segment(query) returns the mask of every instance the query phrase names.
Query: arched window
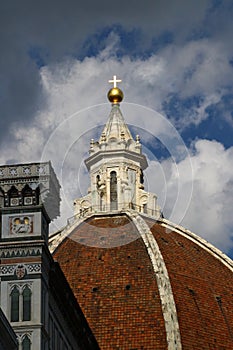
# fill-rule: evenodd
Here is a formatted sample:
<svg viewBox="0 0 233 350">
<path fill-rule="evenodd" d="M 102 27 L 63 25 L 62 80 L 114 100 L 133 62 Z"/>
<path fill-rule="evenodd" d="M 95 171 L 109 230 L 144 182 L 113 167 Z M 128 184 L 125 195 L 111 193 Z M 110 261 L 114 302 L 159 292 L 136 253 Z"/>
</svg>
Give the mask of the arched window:
<svg viewBox="0 0 233 350">
<path fill-rule="evenodd" d="M 15 322 L 30 321 L 31 319 L 31 297 L 32 293 L 30 288 L 27 284 L 23 286 L 14 285 L 11 291 L 10 298 L 10 307 L 11 305 L 10 314 L 10 318 L 11 322 Z"/>
<path fill-rule="evenodd" d="M 22 195 L 25 196 L 31 196 L 32 194 L 32 189 L 28 186 L 30 185 L 25 185 L 25 186 L 22 191 Z"/>
<path fill-rule="evenodd" d="M 27 321 L 31 320 L 31 291 L 29 287 L 27 285 L 23 290 L 22 297 L 23 295 L 23 321 Z"/>
<path fill-rule="evenodd" d="M 31 342 L 28 336 L 26 335 L 23 340 L 22 345 L 22 350 L 30 350 L 31 348 Z"/>
<path fill-rule="evenodd" d="M 11 293 L 11 322 L 18 322 L 19 320 L 19 297 L 20 295 L 19 290 L 17 286 L 14 286 L 14 287 Z"/>
<path fill-rule="evenodd" d="M 17 189 L 13 186 L 12 186 L 10 190 L 8 192 L 8 197 L 10 206 L 18 206 L 19 204 L 19 194 Z"/>
<path fill-rule="evenodd" d="M 115 171 L 112 171 L 110 174 L 110 210 L 116 210 L 118 209 L 117 200 L 117 175 Z"/>
<path fill-rule="evenodd" d="M 24 205 L 29 205 L 33 204 L 33 192 L 31 188 L 30 189 L 29 185 L 27 185 L 23 188 L 22 192 L 23 202 Z"/>
</svg>

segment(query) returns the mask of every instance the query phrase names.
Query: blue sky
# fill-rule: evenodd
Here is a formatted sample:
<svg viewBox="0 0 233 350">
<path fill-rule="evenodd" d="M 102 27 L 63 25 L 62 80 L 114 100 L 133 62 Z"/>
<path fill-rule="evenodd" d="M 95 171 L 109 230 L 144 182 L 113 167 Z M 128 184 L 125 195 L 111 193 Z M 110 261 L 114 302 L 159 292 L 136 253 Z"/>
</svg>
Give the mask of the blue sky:
<svg viewBox="0 0 233 350">
<path fill-rule="evenodd" d="M 98 132 L 107 120 L 110 107 L 106 97 L 109 86 L 108 81 L 116 73 L 122 80 L 121 86 L 125 96 L 121 107 L 126 120 L 130 125 L 133 133 L 140 132 L 143 145 L 149 159 L 150 166 L 145 175 L 149 190 L 156 192 L 166 217 L 174 220 L 205 238 L 233 257 L 233 221 L 231 211 L 233 204 L 232 194 L 233 186 L 233 143 L 232 139 L 233 125 L 233 46 L 232 42 L 233 22 L 233 2 L 213 0 L 191 1 L 176 0 L 172 1 L 118 1 L 116 5 L 108 1 L 86 1 L 82 3 L 75 1 L 45 1 L 35 2 L 24 0 L 18 2 L 0 2 L 0 36 L 1 46 L 0 69 L 0 92 L 1 114 L 0 122 L 1 164 L 16 162 L 27 162 L 51 159 L 63 187 L 62 215 L 56 226 L 64 224 L 66 216 L 72 216 L 72 200 L 86 192 L 89 180 L 84 165 L 90 137 L 98 138 Z"/>
</svg>

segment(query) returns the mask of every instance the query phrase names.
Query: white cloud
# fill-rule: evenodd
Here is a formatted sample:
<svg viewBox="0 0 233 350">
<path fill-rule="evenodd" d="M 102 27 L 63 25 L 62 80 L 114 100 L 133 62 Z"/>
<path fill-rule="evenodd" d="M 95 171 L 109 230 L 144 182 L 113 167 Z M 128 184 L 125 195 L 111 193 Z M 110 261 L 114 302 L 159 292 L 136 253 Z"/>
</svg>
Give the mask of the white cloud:
<svg viewBox="0 0 233 350">
<path fill-rule="evenodd" d="M 19 162 L 51 160 L 63 188 L 62 218 L 55 224 L 60 225 L 65 224 L 65 218 L 72 215 L 72 201 L 77 196 L 84 195 L 88 185 L 83 159 L 87 156 L 89 140 L 93 136 L 97 139 L 97 127 L 105 123 L 111 108 L 105 97 L 110 86 L 107 82 L 115 73 L 124 80 L 121 85 L 126 97 L 125 101 L 137 103 L 133 104 L 122 103 L 122 111 L 128 123 L 144 130 L 144 137 L 150 139 L 150 135 L 155 135 L 168 150 L 174 161 L 165 160 L 159 165 L 156 161 L 156 154 L 152 155 L 151 167 L 146 174 L 149 190 L 155 189 L 158 193 L 161 203 L 165 205 L 164 211 L 175 221 L 182 222 L 184 225 L 215 243 L 224 250 L 231 246 L 230 240 L 233 224 L 229 207 L 232 203 L 229 191 L 232 185 L 232 149 L 226 150 L 218 143 L 199 139 L 195 144 L 195 152 L 189 156 L 177 131 L 168 121 L 154 110 L 161 110 L 162 103 L 172 91 L 188 96 L 198 92 L 204 96 L 202 105 L 190 112 L 188 118 L 181 116 L 184 125 L 188 124 L 193 115 L 197 123 L 206 117 L 205 108 L 222 98 L 218 87 L 224 84 L 223 79 L 230 79 L 228 65 L 222 61 L 221 75 L 216 73 L 213 77 L 209 77 L 218 66 L 221 55 L 219 45 L 210 51 L 220 58 L 208 61 L 208 49 L 212 44 L 204 42 L 187 44 L 182 50 L 173 46 L 145 60 L 132 60 L 128 57 L 123 57 L 121 61 L 115 59 L 108 48 L 97 57 L 87 58 L 82 61 L 70 60 L 40 69 L 43 91 L 47 98 L 45 107 L 38 111 L 33 120 L 26 125 L 14 124 L 11 131 L 12 139 L 18 147 L 13 150 L 7 143 L 1 152 L 0 160 L 3 165 L 10 159 L 15 159 Z M 191 69 L 200 53 L 204 55 L 197 68 L 192 73 L 189 83 L 183 74 L 184 68 Z M 208 68 L 208 75 L 203 73 Z M 114 46 L 118 44 L 116 37 Z M 192 202 L 188 208 L 190 197 Z"/>
<path fill-rule="evenodd" d="M 163 161 L 160 166 L 161 171 L 159 171 L 158 163 L 152 162 L 147 176 L 151 179 L 156 177 L 158 181 L 150 186 L 158 195 L 161 205 L 165 206 L 164 211 L 167 218 L 188 228 L 213 243 L 221 249 L 227 252 L 233 245 L 233 218 L 231 210 L 233 206 L 233 200 L 232 196 L 233 186 L 233 147 L 228 149 L 224 149 L 223 145 L 215 141 L 199 140 L 194 143 L 190 158 L 186 158 L 180 162 L 175 164 L 168 160 Z M 189 206 L 184 207 L 183 203 L 188 203 L 187 190 L 193 184 L 193 189 Z M 192 173 L 190 173 L 189 166 L 190 160 L 192 164 Z M 179 203 L 175 202 L 179 197 Z"/>
</svg>

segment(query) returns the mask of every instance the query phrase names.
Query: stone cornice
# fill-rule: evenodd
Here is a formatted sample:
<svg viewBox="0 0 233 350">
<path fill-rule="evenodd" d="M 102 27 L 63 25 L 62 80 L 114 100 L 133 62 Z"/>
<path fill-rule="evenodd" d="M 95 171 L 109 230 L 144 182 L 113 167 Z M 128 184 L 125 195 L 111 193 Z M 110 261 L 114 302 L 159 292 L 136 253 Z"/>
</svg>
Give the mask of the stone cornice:
<svg viewBox="0 0 233 350">
<path fill-rule="evenodd" d="M 42 250 L 45 244 L 46 243 L 42 240 L 37 240 L 39 241 L 25 241 L 15 242 L 17 241 L 9 242 L 1 242 L 0 245 L 0 258 L 12 258 L 19 257 L 34 256 L 38 256 L 42 254 Z"/>
<path fill-rule="evenodd" d="M 160 295 L 161 302 L 162 308 L 166 331 L 167 345 L 168 345 L 167 350 L 180 350 L 182 349 L 180 332 L 179 327 L 178 319 L 174 297 L 167 268 L 161 252 L 155 238 L 152 233 L 149 227 L 143 218 L 139 215 L 128 211 L 128 215 L 132 220 L 137 228 L 146 248 L 152 264 L 154 271 Z"/>
<path fill-rule="evenodd" d="M 145 155 L 139 154 L 130 150 L 126 149 L 115 149 L 111 150 L 107 149 L 109 150 L 101 150 L 93 154 L 88 158 L 85 161 L 86 166 L 89 172 L 91 166 L 96 163 L 102 160 L 103 159 L 109 159 L 111 160 L 114 156 L 114 161 L 118 160 L 116 159 L 122 157 L 127 159 L 128 160 L 139 162 L 142 169 L 142 170 L 146 169 L 148 165 L 147 162 Z"/>
</svg>

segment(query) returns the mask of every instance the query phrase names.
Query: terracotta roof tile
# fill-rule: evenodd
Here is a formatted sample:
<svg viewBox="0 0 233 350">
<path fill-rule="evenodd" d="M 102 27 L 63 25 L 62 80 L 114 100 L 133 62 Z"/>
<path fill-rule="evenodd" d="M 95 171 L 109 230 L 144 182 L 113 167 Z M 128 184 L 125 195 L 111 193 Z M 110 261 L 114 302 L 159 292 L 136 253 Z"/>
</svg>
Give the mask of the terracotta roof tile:
<svg viewBox="0 0 233 350">
<path fill-rule="evenodd" d="M 54 254 L 62 269 L 85 315 L 101 349 L 136 350 L 167 349 L 166 333 L 157 283 L 154 271 L 145 246 L 136 228 L 130 219 L 125 215 L 93 217 L 78 227 L 59 245 Z M 186 350 L 195 349 L 233 349 L 233 273 L 207 249 L 201 247 L 190 239 L 176 232 L 168 231 L 158 223 L 151 220 L 147 220 L 161 252 L 168 271 L 176 305 L 181 335 L 182 348 Z"/>
</svg>

